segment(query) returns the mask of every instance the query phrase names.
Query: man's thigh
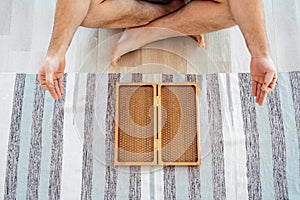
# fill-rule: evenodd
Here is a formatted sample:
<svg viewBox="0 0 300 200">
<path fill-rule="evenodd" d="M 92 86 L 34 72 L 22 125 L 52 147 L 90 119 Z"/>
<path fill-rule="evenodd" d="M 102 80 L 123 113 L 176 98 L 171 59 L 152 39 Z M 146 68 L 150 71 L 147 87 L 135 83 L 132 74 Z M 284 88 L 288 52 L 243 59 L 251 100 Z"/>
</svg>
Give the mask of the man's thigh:
<svg viewBox="0 0 300 200">
<path fill-rule="evenodd" d="M 183 0 L 173 0 L 171 3 L 163 5 L 164 4 L 156 4 L 140 0 L 92 0 L 88 13 L 85 20 L 83 21 L 82 26 L 104 28 L 124 28 L 144 25 L 156 19 L 169 14 L 177 10 L 185 5 Z"/>
</svg>

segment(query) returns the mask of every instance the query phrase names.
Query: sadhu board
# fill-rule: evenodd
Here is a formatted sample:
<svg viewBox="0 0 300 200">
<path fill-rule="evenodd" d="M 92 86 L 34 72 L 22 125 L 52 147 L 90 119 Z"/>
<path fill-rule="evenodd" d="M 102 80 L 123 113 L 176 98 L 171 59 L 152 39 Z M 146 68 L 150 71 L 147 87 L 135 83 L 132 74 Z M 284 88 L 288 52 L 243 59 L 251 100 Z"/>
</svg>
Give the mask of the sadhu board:
<svg viewBox="0 0 300 200">
<path fill-rule="evenodd" d="M 189 82 L 187 83 L 117 83 L 116 88 L 115 142 L 114 157 L 115 165 L 189 165 L 200 165 L 201 161 L 200 150 L 200 141 L 199 112 L 198 108 L 199 102 L 198 83 Z"/>
</svg>

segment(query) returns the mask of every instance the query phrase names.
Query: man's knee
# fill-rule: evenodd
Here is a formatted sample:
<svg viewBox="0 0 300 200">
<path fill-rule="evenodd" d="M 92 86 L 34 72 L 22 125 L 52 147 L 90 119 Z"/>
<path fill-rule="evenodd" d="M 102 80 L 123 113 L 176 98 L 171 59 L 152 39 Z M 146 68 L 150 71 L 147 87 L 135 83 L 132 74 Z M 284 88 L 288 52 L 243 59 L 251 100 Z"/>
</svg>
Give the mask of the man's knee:
<svg viewBox="0 0 300 200">
<path fill-rule="evenodd" d="M 81 26 L 89 28 L 96 28 L 95 25 L 95 18 L 94 20 L 92 16 L 91 18 L 91 14 L 88 12 L 86 16 L 80 25 Z"/>
<path fill-rule="evenodd" d="M 101 28 L 99 27 L 98 27 L 101 22 L 100 23 L 99 16 L 99 8 L 101 5 L 105 0 L 91 0 L 90 6 L 89 7 L 88 12 L 85 18 L 80 25 L 84 27 L 95 28 Z"/>
</svg>

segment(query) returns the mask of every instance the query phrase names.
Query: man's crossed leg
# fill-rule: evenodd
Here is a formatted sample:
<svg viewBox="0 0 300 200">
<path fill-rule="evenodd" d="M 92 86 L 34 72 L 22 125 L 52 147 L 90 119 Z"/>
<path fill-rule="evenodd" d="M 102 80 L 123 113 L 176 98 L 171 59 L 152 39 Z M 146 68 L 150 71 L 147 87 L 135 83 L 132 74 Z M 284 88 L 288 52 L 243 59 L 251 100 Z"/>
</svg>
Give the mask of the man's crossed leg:
<svg viewBox="0 0 300 200">
<path fill-rule="evenodd" d="M 262 5 L 261 0 L 245 1 L 246 0 L 194 1 L 185 6 L 183 0 L 175 0 L 171 3 L 166 5 L 159 5 L 137 0 L 113 0 L 107 1 L 103 0 L 99 1 L 93 0 L 58 0 L 56 10 L 54 27 L 47 55 L 39 73 L 39 78 L 41 85 L 44 89 L 48 90 L 54 99 L 60 98 L 63 91 L 62 78 L 65 66 L 65 55 L 69 45 L 75 32 L 79 26 L 105 28 L 124 28 L 135 27 L 126 30 L 121 38 L 114 48 L 112 55 L 112 64 L 115 64 L 119 57 L 130 51 L 137 49 L 146 44 L 155 41 L 171 37 L 176 37 L 179 33 L 189 35 L 199 35 L 210 32 L 237 25 L 239 26 L 244 36 L 250 53 L 252 57 L 250 65 L 250 69 L 252 76 L 252 93 L 256 98 L 256 102 L 262 105 L 268 92 L 274 89 L 277 78 L 276 70 L 270 57 L 266 35 Z"/>
</svg>

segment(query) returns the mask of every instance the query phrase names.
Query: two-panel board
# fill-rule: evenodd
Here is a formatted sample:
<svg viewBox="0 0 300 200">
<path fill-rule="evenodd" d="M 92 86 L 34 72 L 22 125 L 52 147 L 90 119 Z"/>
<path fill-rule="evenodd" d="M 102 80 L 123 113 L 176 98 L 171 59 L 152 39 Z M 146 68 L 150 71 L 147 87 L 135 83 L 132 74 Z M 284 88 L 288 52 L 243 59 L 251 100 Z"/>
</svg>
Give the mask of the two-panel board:
<svg viewBox="0 0 300 200">
<path fill-rule="evenodd" d="M 117 83 L 116 96 L 115 155 L 115 165 L 200 165 L 200 134 L 198 104 L 199 106 L 198 83 Z"/>
</svg>

